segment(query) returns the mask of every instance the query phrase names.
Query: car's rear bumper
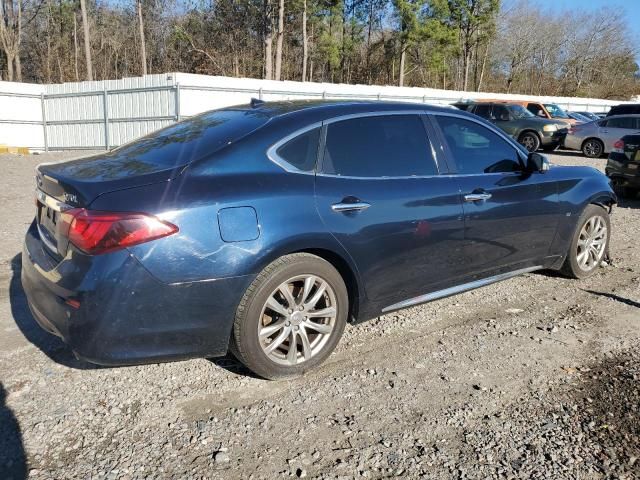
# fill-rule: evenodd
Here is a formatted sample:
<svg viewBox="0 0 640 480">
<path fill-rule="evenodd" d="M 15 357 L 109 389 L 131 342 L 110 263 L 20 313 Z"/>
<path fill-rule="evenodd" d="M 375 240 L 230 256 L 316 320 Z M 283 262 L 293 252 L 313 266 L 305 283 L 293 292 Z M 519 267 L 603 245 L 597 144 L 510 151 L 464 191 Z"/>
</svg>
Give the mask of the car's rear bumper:
<svg viewBox="0 0 640 480">
<path fill-rule="evenodd" d="M 35 319 L 44 329 L 61 337 L 79 357 L 91 362 L 106 365 L 119 365 L 160 362 L 187 358 L 220 356 L 226 354 L 237 304 L 253 276 L 236 277 L 209 281 L 174 284 L 165 284 L 155 278 L 126 250 L 98 256 L 89 256 L 71 249 L 62 261 L 54 265 L 39 239 L 37 231 L 32 225 L 26 236 L 22 257 L 22 284 Z"/>
</svg>

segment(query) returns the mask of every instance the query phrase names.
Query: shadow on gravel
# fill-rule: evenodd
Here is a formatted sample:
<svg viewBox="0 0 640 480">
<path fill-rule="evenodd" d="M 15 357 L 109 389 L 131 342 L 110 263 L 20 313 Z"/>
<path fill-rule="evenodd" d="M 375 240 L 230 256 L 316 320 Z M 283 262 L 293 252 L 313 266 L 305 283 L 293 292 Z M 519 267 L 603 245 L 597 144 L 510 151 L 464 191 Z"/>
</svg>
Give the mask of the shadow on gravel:
<svg viewBox="0 0 640 480">
<path fill-rule="evenodd" d="M 229 352 L 226 356 L 222 357 L 214 358 L 209 358 L 208 360 L 217 366 L 230 372 L 234 374 L 257 379 L 262 379 L 246 367 Z"/>
<path fill-rule="evenodd" d="M 9 290 L 12 315 L 17 325 L 27 340 L 28 340 L 54 361 L 65 366 L 77 369 L 96 369 L 101 367 L 76 359 L 69 347 L 59 338 L 45 331 L 38 325 L 30 311 L 27 302 L 26 296 L 22 287 L 21 280 L 21 254 L 17 254 L 11 261 L 12 276 Z"/>
<path fill-rule="evenodd" d="M 623 297 L 621 297 L 615 294 L 605 292 L 601 292 L 590 290 L 582 289 L 586 292 L 597 296 L 601 296 L 606 297 L 633 307 L 640 308 L 640 303 Z"/>
<path fill-rule="evenodd" d="M 22 436 L 20 426 L 12 411 L 6 405 L 6 391 L 0 382 L 0 478 L 7 480 L 19 480 L 27 478 L 27 472 L 26 457 L 22 440 Z"/>
</svg>

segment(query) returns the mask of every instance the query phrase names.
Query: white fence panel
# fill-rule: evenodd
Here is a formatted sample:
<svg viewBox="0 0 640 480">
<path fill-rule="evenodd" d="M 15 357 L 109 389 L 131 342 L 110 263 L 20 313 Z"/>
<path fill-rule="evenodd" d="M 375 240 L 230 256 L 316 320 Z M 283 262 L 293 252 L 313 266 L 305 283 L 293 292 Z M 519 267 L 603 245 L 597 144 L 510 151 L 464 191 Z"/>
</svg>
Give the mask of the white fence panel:
<svg viewBox="0 0 640 480">
<path fill-rule="evenodd" d="M 37 149 L 44 148 L 44 133 L 42 125 L 42 103 L 41 96 L 44 92 L 44 86 L 40 85 L 0 81 L 0 144 L 15 146 L 22 146 Z"/>
<path fill-rule="evenodd" d="M 445 105 L 461 100 L 484 99 L 509 99 L 536 100 L 546 103 L 556 103 L 568 109 L 605 112 L 613 105 L 624 102 L 595 99 L 556 97 L 538 97 L 525 95 L 451 91 L 425 88 L 284 81 L 223 77 L 178 73 L 169 73 L 113 80 L 69 83 L 52 85 L 37 85 L 0 82 L 0 142 L 16 146 L 27 146 L 34 149 L 97 149 L 117 146 L 170 124 L 177 120 L 209 110 L 228 106 L 248 103 L 252 97 L 267 100 L 334 99 L 390 100 Z"/>
</svg>

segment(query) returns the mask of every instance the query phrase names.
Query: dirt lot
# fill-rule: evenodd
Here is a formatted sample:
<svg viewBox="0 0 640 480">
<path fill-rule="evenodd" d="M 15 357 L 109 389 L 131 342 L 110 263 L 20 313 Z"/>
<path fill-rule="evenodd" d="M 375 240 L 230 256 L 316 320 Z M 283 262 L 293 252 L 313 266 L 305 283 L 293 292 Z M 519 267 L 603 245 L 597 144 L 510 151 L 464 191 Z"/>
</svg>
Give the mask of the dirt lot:
<svg viewBox="0 0 640 480">
<path fill-rule="evenodd" d="M 273 478 L 278 477 L 355 478 L 420 477 L 436 479 L 537 478 L 640 478 L 640 200 L 623 202 L 613 214 L 612 262 L 590 279 L 575 282 L 549 273 L 531 274 L 468 293 L 388 315 L 371 322 L 347 328 L 339 348 L 323 367 L 298 380 L 269 382 L 254 378 L 231 358 L 123 368 L 99 368 L 77 361 L 60 340 L 39 330 L 28 312 L 19 279 L 21 239 L 33 214 L 33 168 L 38 162 L 59 160 L 62 154 L 30 157 L 0 156 L 3 173 L 0 261 L 0 478 L 170 478 Z M 605 160 L 590 161 L 568 152 L 551 156 L 554 163 L 604 166 Z"/>
</svg>

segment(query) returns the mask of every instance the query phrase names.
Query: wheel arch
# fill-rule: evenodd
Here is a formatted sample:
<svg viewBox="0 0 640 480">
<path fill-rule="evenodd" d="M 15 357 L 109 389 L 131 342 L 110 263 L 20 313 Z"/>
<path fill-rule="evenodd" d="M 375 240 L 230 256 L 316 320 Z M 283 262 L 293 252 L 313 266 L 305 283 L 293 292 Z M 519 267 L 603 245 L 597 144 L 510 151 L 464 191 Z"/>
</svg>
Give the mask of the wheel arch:
<svg viewBox="0 0 640 480">
<path fill-rule="evenodd" d="M 304 249 L 293 251 L 288 253 L 306 253 L 317 256 L 331 264 L 340 274 L 346 284 L 349 300 L 349 304 L 348 321 L 352 321 L 358 317 L 360 299 L 361 299 L 364 293 L 360 291 L 360 284 L 355 267 L 340 254 L 332 250 L 325 248 L 304 248 Z"/>
<path fill-rule="evenodd" d="M 519 139 L 525 134 L 530 133 L 535 135 L 541 143 L 541 136 L 535 129 L 529 128 L 524 128 L 523 130 L 519 132 L 517 138 Z"/>
</svg>

